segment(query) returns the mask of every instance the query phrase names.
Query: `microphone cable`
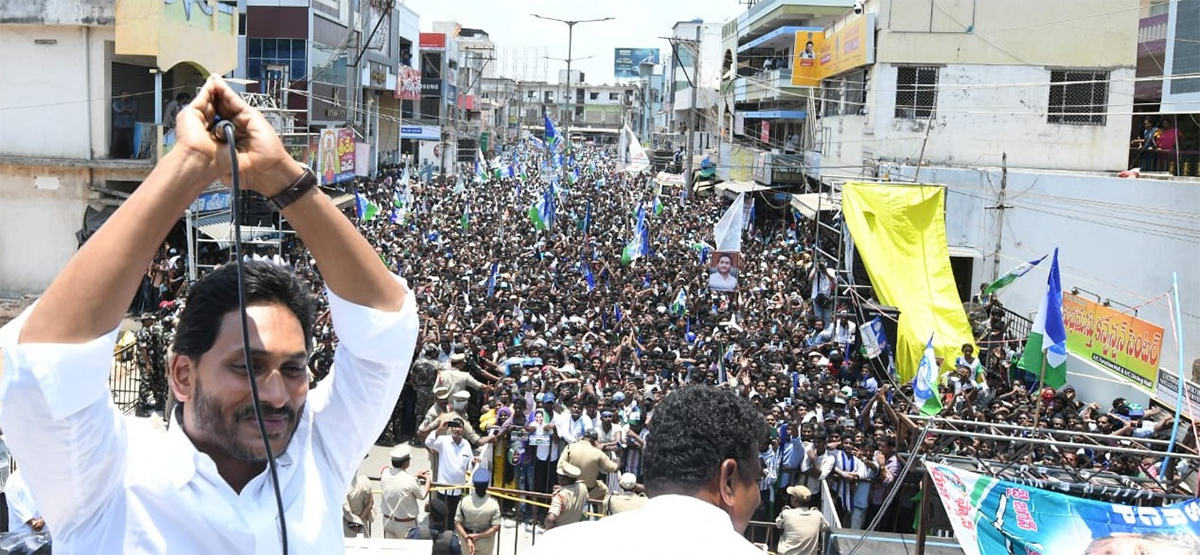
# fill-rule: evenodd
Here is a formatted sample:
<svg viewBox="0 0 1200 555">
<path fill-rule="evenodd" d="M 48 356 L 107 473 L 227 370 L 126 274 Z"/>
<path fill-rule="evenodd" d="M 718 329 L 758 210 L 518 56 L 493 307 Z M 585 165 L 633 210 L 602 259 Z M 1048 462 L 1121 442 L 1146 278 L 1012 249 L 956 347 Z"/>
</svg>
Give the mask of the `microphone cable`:
<svg viewBox="0 0 1200 555">
<path fill-rule="evenodd" d="M 214 130 L 217 138 L 227 144 L 230 157 L 232 174 L 231 193 L 231 217 L 233 221 L 234 247 L 238 292 L 238 297 L 244 361 L 249 381 L 255 417 L 265 449 L 279 520 L 282 548 L 283 555 L 289 554 L 287 528 L 275 456 L 272 451 L 266 428 L 258 391 L 257 374 L 250 357 L 251 349 L 248 328 L 248 317 L 245 297 L 244 266 L 240 216 L 241 193 L 234 124 L 228 120 L 223 120 L 218 117 Z"/>
</svg>

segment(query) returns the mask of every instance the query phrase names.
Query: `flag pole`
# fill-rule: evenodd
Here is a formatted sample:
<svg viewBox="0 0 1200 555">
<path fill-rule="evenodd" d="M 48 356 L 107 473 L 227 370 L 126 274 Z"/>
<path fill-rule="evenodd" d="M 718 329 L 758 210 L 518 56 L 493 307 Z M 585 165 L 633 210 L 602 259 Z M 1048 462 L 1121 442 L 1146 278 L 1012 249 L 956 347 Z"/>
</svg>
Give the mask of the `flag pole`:
<svg viewBox="0 0 1200 555">
<path fill-rule="evenodd" d="M 1159 476 L 1165 476 L 1169 467 L 1170 455 L 1173 451 L 1181 417 L 1181 413 L 1186 396 L 1184 373 L 1184 350 L 1182 340 L 1182 323 L 1178 292 L 1178 283 L 1177 272 L 1173 272 L 1173 285 L 1172 289 L 1173 303 L 1174 332 L 1178 350 L 1178 387 L 1173 427 L 1167 449 L 1167 455 L 1163 460 L 1159 469 Z"/>
<path fill-rule="evenodd" d="M 1041 393 L 1044 387 L 1044 381 L 1046 370 L 1046 351 L 1043 351 L 1043 353 L 1036 397 L 1036 403 L 1035 416 L 1033 424 L 1034 429 L 1040 427 L 1040 415 L 1042 411 L 1043 401 Z"/>
</svg>

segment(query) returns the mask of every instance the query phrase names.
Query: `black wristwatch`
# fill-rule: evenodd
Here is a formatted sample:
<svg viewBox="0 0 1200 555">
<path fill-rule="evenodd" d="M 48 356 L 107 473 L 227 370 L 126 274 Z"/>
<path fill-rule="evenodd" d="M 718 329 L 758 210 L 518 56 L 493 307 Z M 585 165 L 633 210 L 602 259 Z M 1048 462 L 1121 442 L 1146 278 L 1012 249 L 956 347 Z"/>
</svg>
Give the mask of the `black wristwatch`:
<svg viewBox="0 0 1200 555">
<path fill-rule="evenodd" d="M 317 185 L 317 178 L 310 168 L 305 165 L 301 164 L 304 171 L 292 184 L 279 193 L 267 199 L 266 202 L 276 211 L 281 211 L 288 206 L 298 200 Z"/>
</svg>

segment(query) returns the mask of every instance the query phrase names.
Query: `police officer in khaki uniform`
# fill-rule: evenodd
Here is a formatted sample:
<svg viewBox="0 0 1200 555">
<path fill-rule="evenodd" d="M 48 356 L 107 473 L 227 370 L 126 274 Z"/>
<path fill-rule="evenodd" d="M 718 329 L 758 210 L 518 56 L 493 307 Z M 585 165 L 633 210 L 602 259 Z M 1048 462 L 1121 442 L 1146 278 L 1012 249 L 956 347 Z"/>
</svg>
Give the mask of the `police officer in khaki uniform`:
<svg viewBox="0 0 1200 555">
<path fill-rule="evenodd" d="M 817 555 L 823 552 L 820 550 L 822 534 L 829 530 L 829 526 L 820 511 L 808 506 L 811 498 L 811 491 L 806 486 L 790 486 L 786 491 L 791 499 L 791 506 L 800 507 L 784 509 L 776 519 L 776 526 L 782 530 L 777 550 L 780 555 Z"/>
<path fill-rule="evenodd" d="M 373 497 L 369 479 L 361 474 L 356 474 L 352 480 L 351 485 L 343 504 L 344 535 L 348 538 L 356 537 L 361 534 L 365 538 L 371 538 L 371 523 L 373 519 Z"/>
<path fill-rule="evenodd" d="M 588 503 L 587 486 L 580 480 L 581 470 L 571 463 L 560 461 L 558 467 L 559 487 L 552 497 L 551 506 L 545 522 L 545 528 L 548 530 L 556 527 L 581 521 Z"/>
<path fill-rule="evenodd" d="M 493 555 L 495 551 L 495 534 L 499 531 L 501 523 L 501 510 L 498 502 L 486 492 L 491 479 L 490 471 L 480 468 L 472 476 L 473 493 L 463 498 L 458 506 L 455 517 L 455 527 L 462 541 L 467 547 L 467 555 Z"/>
<path fill-rule="evenodd" d="M 619 482 L 622 492 L 610 494 L 606 501 L 606 514 L 611 515 L 641 508 L 646 502 L 648 498 L 641 490 L 635 476 L 631 473 L 625 473 L 620 476 Z"/>
<path fill-rule="evenodd" d="M 578 441 L 569 445 L 560 458 L 558 467 L 561 473 L 564 463 L 570 463 L 581 471 L 580 480 L 587 486 L 590 499 L 605 499 L 609 491 L 603 480 L 598 479 L 601 473 L 617 472 L 620 466 L 598 447 L 598 432 L 593 428 L 585 431 L 583 437 Z"/>
<path fill-rule="evenodd" d="M 414 477 L 408 471 L 411 461 L 411 448 L 405 444 L 400 444 L 390 451 L 391 465 L 380 470 L 380 481 L 384 538 L 389 539 L 405 539 L 410 529 L 416 527 L 419 511 L 418 500 L 427 499 L 432 482 L 429 470 L 423 471 Z"/>
</svg>

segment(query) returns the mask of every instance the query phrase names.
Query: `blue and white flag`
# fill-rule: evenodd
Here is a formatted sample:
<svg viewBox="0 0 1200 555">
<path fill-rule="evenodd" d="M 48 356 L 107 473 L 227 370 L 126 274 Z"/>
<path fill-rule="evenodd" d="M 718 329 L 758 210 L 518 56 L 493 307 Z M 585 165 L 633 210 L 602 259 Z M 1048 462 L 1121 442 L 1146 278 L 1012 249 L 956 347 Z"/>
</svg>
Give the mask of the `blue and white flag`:
<svg viewBox="0 0 1200 555">
<path fill-rule="evenodd" d="M 491 267 L 491 271 L 488 280 L 488 296 L 489 298 L 493 297 L 495 287 L 498 275 L 498 262 L 494 262 Z"/>
<path fill-rule="evenodd" d="M 877 357 L 886 352 L 889 347 L 882 320 L 880 316 L 876 316 L 873 320 L 863 324 L 860 329 L 860 333 L 862 342 L 862 348 L 865 358 L 872 359 Z"/>
<path fill-rule="evenodd" d="M 686 308 L 687 296 L 686 289 L 680 289 L 670 307 L 671 314 L 678 316 L 684 316 L 686 313 Z"/>
<path fill-rule="evenodd" d="M 931 335 L 925 349 L 916 374 L 913 380 L 913 390 L 914 402 L 924 415 L 934 416 L 941 412 L 942 406 L 938 388 L 939 372 L 933 344 L 933 335 Z"/>
<path fill-rule="evenodd" d="M 594 277 L 589 264 L 585 262 L 583 266 L 583 273 L 587 286 L 587 290 L 590 292 L 594 290 L 596 286 Z"/>
</svg>

